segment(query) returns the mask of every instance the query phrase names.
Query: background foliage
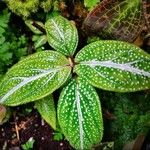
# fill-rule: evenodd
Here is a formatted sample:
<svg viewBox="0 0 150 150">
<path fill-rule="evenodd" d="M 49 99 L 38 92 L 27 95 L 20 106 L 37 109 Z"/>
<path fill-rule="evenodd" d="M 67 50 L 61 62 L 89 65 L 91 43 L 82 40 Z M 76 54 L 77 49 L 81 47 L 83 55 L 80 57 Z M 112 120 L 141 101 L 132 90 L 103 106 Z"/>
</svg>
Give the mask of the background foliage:
<svg viewBox="0 0 150 150">
<path fill-rule="evenodd" d="M 81 1 L 84 3 L 78 5 L 78 1 L 73 1 L 67 0 L 59 1 L 61 5 L 59 7 L 53 3 L 55 2 L 51 0 L 41 1 L 38 0 L 26 1 L 27 6 L 21 5 L 19 1 L 7 0 L 7 7 L 4 1 L 0 7 L 0 81 L 5 73 L 10 67 L 21 59 L 25 56 L 33 53 L 36 51 L 42 51 L 48 48 L 52 49 L 47 42 L 47 37 L 43 31 L 40 36 L 29 30 L 31 29 L 24 25 L 23 20 L 28 17 L 33 19 L 33 21 L 36 20 L 45 22 L 47 16 L 48 19 L 50 11 L 53 7 L 63 14 L 67 18 L 74 21 L 72 23 L 76 25 L 79 31 L 81 31 L 81 22 L 83 22 L 83 18 L 85 9 L 85 7 L 88 11 L 93 9 L 93 6 L 100 2 L 97 0 L 92 1 L 88 0 Z M 123 145 L 135 139 L 139 134 L 143 133 L 146 135 L 150 127 L 150 113 L 149 108 L 150 104 L 149 99 L 150 95 L 149 92 L 145 91 L 133 93 L 120 94 L 115 92 L 108 92 L 101 90 L 97 90 L 100 97 L 102 101 L 104 123 L 105 132 L 103 141 L 115 141 L 115 149 L 121 149 Z M 120 29 L 117 25 L 120 20 L 116 23 L 115 20 L 116 18 L 108 15 L 106 22 L 108 23 L 107 30 L 103 31 L 103 33 L 107 33 L 107 37 L 99 32 L 99 35 L 104 38 L 109 38 L 113 37 L 110 31 L 115 28 L 115 34 L 117 33 L 117 38 L 115 35 L 114 40 L 118 38 L 118 33 L 116 29 Z M 135 13 L 133 13 L 133 18 L 132 17 L 128 14 L 126 18 L 123 17 L 127 11 L 131 12 L 135 5 L 133 5 L 128 9 L 129 4 L 122 3 L 125 8 L 121 6 L 122 12 L 117 14 L 117 15 L 122 17 L 125 23 L 127 18 L 127 20 L 136 21 L 131 19 L 135 18 L 139 19 L 142 16 Z M 85 45 L 86 45 L 86 37 L 80 32 L 79 46 L 77 47 L 77 51 Z M 137 35 L 133 34 L 133 38 L 129 39 L 131 32 L 126 32 L 129 34 L 124 37 L 129 41 L 133 41 Z M 138 0 L 132 2 L 138 5 L 138 10 L 138 14 L 141 14 L 139 10 L 141 7 Z M 105 115 L 105 109 L 112 115 L 109 119 Z M 101 24 L 97 24 L 98 21 L 92 25 L 98 28 L 98 32 Z M 141 31 L 141 23 L 143 23 L 143 19 L 138 22 L 140 23 L 138 33 Z M 148 14 L 147 4 L 145 4 L 145 10 Z M 110 7 L 111 11 L 115 11 L 115 7 Z M 106 2 L 105 4 L 109 5 L 108 0 L 102 0 Z M 123 28 L 119 30 L 119 36 L 124 28 Z M 55 104 L 57 103 L 57 99 L 54 97 Z M 90 16 L 89 21 L 94 16 Z M 77 6 L 73 9 L 72 5 Z M 55 119 L 53 126 L 57 126 L 55 124 Z M 95 41 L 100 37 L 96 37 Z M 27 8 L 30 4 L 30 9 Z M 50 122 L 46 117 L 47 122 Z M 148 16 L 146 22 L 148 23 Z M 44 105 L 42 109 L 46 108 Z M 82 4 L 85 6 L 82 8 Z M 73 29 L 72 31 L 77 32 Z M 44 111 L 42 110 L 41 115 Z M 117 5 L 116 3 L 113 5 Z M 103 16 L 101 16 L 104 20 Z M 90 40 L 93 38 L 89 38 Z M 112 22 L 111 24 L 110 19 Z M 119 9 L 119 7 L 116 8 Z M 61 47 L 61 45 L 58 46 Z"/>
<path fill-rule="evenodd" d="M 19 33 L 17 28 L 11 23 L 10 22 L 12 18 L 11 12 L 6 9 L 4 9 L 0 11 L 0 74 L 2 74 L 6 72 L 8 68 L 20 59 L 27 54 L 27 37 L 23 34 L 21 34 Z"/>
</svg>

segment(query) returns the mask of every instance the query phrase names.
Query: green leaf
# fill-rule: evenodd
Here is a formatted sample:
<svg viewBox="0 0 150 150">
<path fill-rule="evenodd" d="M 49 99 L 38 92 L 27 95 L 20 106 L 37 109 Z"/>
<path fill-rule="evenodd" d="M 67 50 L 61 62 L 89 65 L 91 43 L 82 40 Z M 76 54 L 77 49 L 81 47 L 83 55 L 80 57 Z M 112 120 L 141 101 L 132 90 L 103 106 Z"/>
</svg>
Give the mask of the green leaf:
<svg viewBox="0 0 150 150">
<path fill-rule="evenodd" d="M 85 7 L 89 8 L 88 9 L 88 10 L 92 10 L 100 1 L 101 0 L 84 0 L 84 3 Z"/>
<path fill-rule="evenodd" d="M 41 35 L 43 36 L 39 36 L 37 40 L 34 44 L 35 48 L 36 49 L 44 45 L 45 43 L 46 45 L 47 40 L 47 36 L 45 35 Z"/>
<path fill-rule="evenodd" d="M 143 24 L 142 5 L 140 0 L 115 0 L 103 0 L 101 3 L 90 12 L 85 20 L 83 25 L 86 31 L 91 34 L 92 33 L 96 34 L 103 38 L 108 39 L 114 39 L 126 41 L 131 42 L 133 42 L 139 34 L 141 32 Z"/>
<path fill-rule="evenodd" d="M 5 9 L 2 11 L 0 11 L 0 28 L 4 29 L 4 31 L 5 33 L 5 29 L 8 27 L 8 23 L 10 18 L 11 13 L 7 10 L 9 9 Z"/>
<path fill-rule="evenodd" d="M 0 84 L 4 76 L 3 74 L 0 74 Z"/>
<path fill-rule="evenodd" d="M 86 46 L 78 53 L 75 59 L 75 63 L 79 63 L 75 68 L 75 72 L 80 76 L 86 79 L 92 85 L 106 90 L 122 92 L 137 91 L 141 90 L 148 89 L 150 88 L 150 55 L 143 51 L 139 48 L 133 45 L 125 43 L 126 42 L 116 41 L 97 41 Z"/>
<path fill-rule="evenodd" d="M 7 105 L 15 106 L 21 104 L 26 103 L 40 99 L 50 94 L 57 89 L 65 82 L 68 77 L 70 73 L 71 69 L 69 65 L 69 62 L 63 55 L 53 51 L 42 51 L 44 52 L 39 52 L 27 57 L 11 68 L 7 73 L 0 85 L 0 103 Z"/>
<path fill-rule="evenodd" d="M 56 50 L 67 56 L 69 56 L 73 55 L 76 49 L 78 42 L 78 35 L 77 30 L 74 24 L 70 22 L 66 19 L 63 17 L 59 15 L 56 16 L 52 15 L 48 20 L 45 25 L 46 30 L 47 34 L 47 38 L 50 45 Z"/>
<path fill-rule="evenodd" d="M 25 23 L 33 33 L 38 34 L 43 34 L 42 30 L 43 31 L 45 32 L 44 29 L 45 31 L 44 27 L 45 28 L 43 23 L 39 21 L 27 20 L 26 19 Z"/>
<path fill-rule="evenodd" d="M 56 129 L 56 112 L 54 103 L 54 99 L 53 99 L 52 95 L 50 95 L 42 99 L 35 102 L 35 105 L 42 118 L 50 125 L 51 125 L 51 126 L 55 131 Z"/>
<path fill-rule="evenodd" d="M 60 141 L 64 139 L 62 138 L 64 138 L 62 133 L 57 131 L 58 132 L 54 132 L 54 134 L 53 139 L 56 141 Z"/>
<path fill-rule="evenodd" d="M 58 120 L 61 128 L 65 136 L 70 143 L 74 148 L 83 150 L 84 149 L 90 149 L 93 145 L 98 143 L 101 141 L 103 133 L 103 123 L 102 119 L 101 108 L 99 98 L 94 88 L 86 82 L 81 79 L 76 80 L 72 80 L 63 90 L 60 96 L 58 106 Z"/>
<path fill-rule="evenodd" d="M 1 38 L 0 36 L 0 47 L 6 40 L 6 39 L 3 35 Z"/>
<path fill-rule="evenodd" d="M 30 136 L 30 138 L 26 143 L 21 145 L 22 149 L 25 150 L 32 150 L 33 149 L 33 145 L 35 141 L 32 136 L 31 138 Z"/>
</svg>

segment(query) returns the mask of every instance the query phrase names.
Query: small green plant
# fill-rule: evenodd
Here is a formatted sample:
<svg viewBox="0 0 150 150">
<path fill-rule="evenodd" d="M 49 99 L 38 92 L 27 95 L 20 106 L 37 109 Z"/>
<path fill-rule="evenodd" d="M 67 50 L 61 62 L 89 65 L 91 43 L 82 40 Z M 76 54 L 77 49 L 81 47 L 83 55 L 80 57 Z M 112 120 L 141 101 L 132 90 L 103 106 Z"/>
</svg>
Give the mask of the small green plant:
<svg viewBox="0 0 150 150">
<path fill-rule="evenodd" d="M 102 140 L 103 134 L 103 122 L 100 101 L 99 97 L 94 87 L 95 87 L 110 91 L 123 92 L 130 92 L 142 90 L 150 88 L 150 56 L 139 48 L 133 45 L 119 41 L 98 41 L 91 43 L 83 48 L 74 57 L 78 42 L 78 35 L 76 27 L 66 19 L 59 15 L 52 14 L 46 22 L 45 25 L 47 39 L 51 47 L 58 51 L 47 50 L 33 54 L 22 60 L 11 68 L 6 74 L 0 85 L 0 103 L 4 105 L 15 106 L 35 101 L 35 104 L 38 110 L 45 120 L 56 130 L 56 119 L 64 135 L 73 147 L 77 149 L 89 149 Z M 57 119 L 56 118 L 56 112 L 54 102 L 52 95 L 53 92 L 60 87 L 64 87 L 60 95 L 57 106 Z"/>
<path fill-rule="evenodd" d="M 114 135 L 115 143 L 115 150 L 119 150 L 122 149 L 123 145 L 124 145 L 129 142 L 134 140 L 138 135 L 142 134 L 146 135 L 147 134 L 150 127 L 149 125 L 150 119 L 150 114 L 149 107 L 150 103 L 149 99 L 150 95 L 149 93 L 136 92 L 138 93 L 123 94 L 117 93 L 112 96 L 114 97 L 109 98 L 108 101 L 107 101 L 110 108 L 108 109 L 112 110 L 113 113 L 116 117 L 116 119 L 110 122 L 110 126 L 108 130 L 110 130 L 107 132 L 112 132 L 113 137 Z"/>
<path fill-rule="evenodd" d="M 32 136 L 25 144 L 21 145 L 22 149 L 25 150 L 32 150 L 33 149 L 33 145 L 35 141 Z"/>
<path fill-rule="evenodd" d="M 0 11 L 0 76 L 6 72 L 8 68 L 22 57 L 27 54 L 27 37 L 26 39 L 25 35 L 21 35 L 17 33 L 16 28 L 10 25 L 9 24 L 9 20 L 11 20 L 11 13 L 7 10 L 9 9 L 5 9 Z"/>
<path fill-rule="evenodd" d="M 61 132 L 55 132 L 54 135 L 53 139 L 57 141 L 63 140 L 63 136 Z"/>
<path fill-rule="evenodd" d="M 35 46 L 36 51 L 41 51 L 42 47 L 47 41 L 47 36 L 44 34 L 46 34 L 45 32 L 45 28 L 43 23 L 38 21 L 28 20 L 25 21 L 26 24 L 29 28 L 34 34 L 32 39 L 34 43 L 34 48 Z"/>
</svg>

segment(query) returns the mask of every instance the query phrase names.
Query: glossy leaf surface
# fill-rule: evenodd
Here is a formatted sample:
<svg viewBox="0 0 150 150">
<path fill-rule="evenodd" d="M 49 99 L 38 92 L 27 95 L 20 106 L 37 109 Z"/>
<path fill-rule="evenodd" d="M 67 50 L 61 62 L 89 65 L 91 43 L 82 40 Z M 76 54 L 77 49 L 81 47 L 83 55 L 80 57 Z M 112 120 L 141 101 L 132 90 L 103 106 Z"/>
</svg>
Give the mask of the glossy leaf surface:
<svg viewBox="0 0 150 150">
<path fill-rule="evenodd" d="M 51 125 L 51 126 L 55 131 L 56 127 L 56 112 L 54 103 L 54 99 L 53 99 L 52 95 L 50 95 L 42 99 L 35 102 L 35 105 L 42 118 L 50 125 Z"/>
<path fill-rule="evenodd" d="M 101 141 L 103 133 L 103 123 L 102 119 L 101 108 L 99 98 L 94 88 L 86 82 L 81 79 L 77 79 L 77 81 L 74 79 L 64 88 L 60 96 L 58 106 L 58 120 L 61 128 L 65 136 L 70 143 L 74 148 L 83 150 L 84 149 L 89 149 L 95 144 L 96 144 Z"/>
<path fill-rule="evenodd" d="M 79 63 L 75 68 L 75 72 L 80 76 L 86 79 L 92 85 L 106 90 L 122 92 L 137 91 L 146 89 L 150 88 L 150 56 L 139 48 L 133 45 L 118 41 L 97 41 L 86 46 L 78 53 L 75 59 L 76 62 Z"/>
<path fill-rule="evenodd" d="M 68 65 L 69 63 L 67 59 L 62 55 L 57 52 L 51 51 L 42 51 L 44 52 L 39 52 L 32 55 L 24 59 L 17 64 L 12 67 L 7 73 L 0 85 L 0 103 L 13 106 L 37 100 L 42 98 L 50 94 L 64 83 L 68 77 L 70 73 L 70 68 Z"/>
<path fill-rule="evenodd" d="M 138 35 L 141 31 L 142 28 L 141 27 L 143 22 L 142 13 L 142 5 L 140 0 L 103 0 L 101 3 L 90 12 L 85 20 L 84 25 L 85 30 L 89 33 L 93 32 L 103 38 L 112 39 L 124 40 L 125 41 L 133 42 Z"/>
<path fill-rule="evenodd" d="M 63 17 L 59 15 L 55 16 L 52 15 L 48 20 L 45 25 L 46 30 L 47 34 L 47 38 L 50 45 L 56 50 L 67 56 L 69 56 L 73 55 L 76 49 L 78 42 L 78 35 L 77 30 L 74 24 L 70 22 L 66 19 Z"/>
</svg>

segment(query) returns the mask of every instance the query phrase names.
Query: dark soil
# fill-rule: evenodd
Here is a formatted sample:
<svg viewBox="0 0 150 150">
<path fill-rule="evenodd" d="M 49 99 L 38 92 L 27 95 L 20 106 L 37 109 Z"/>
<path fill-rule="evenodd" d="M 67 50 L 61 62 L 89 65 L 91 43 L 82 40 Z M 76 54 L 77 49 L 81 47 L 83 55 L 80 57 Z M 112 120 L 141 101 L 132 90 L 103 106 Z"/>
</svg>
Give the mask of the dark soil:
<svg viewBox="0 0 150 150">
<path fill-rule="evenodd" d="M 36 111 L 34 108 L 28 115 L 22 116 L 25 114 L 20 113 L 19 110 L 21 108 L 15 108 L 18 109 L 15 113 L 11 118 L 9 122 L 4 124 L 1 126 L 0 127 L 0 150 L 6 149 L 11 150 L 18 150 L 22 149 L 21 146 L 23 144 L 27 142 L 29 138 L 33 137 L 33 138 L 35 141 L 33 147 L 33 149 L 38 150 L 70 150 L 72 149 L 67 141 L 63 140 L 59 141 L 54 140 L 54 132 L 52 128 L 44 121 L 42 120 L 40 116 Z"/>
</svg>

